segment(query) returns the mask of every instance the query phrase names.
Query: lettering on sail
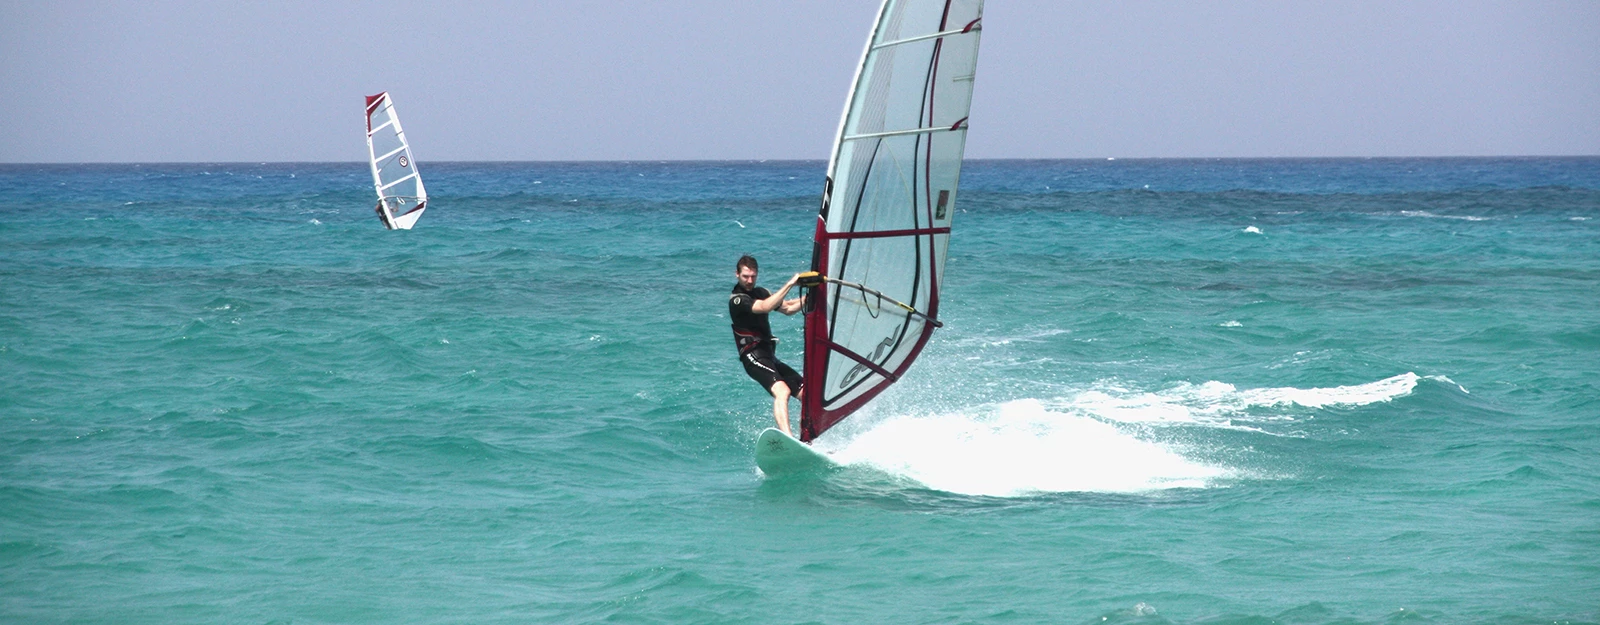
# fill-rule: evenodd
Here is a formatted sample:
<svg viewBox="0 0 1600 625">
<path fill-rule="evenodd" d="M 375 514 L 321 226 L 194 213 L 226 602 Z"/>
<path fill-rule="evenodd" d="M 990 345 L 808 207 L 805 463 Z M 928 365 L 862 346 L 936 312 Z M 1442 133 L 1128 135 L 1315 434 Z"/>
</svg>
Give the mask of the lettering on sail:
<svg viewBox="0 0 1600 625">
<path fill-rule="evenodd" d="M 865 365 L 858 363 L 849 370 L 842 379 L 840 383 L 841 386 L 848 386 L 854 382 L 857 377 L 870 371 Z M 886 350 L 890 349 L 894 343 L 894 337 L 891 335 L 883 339 L 875 348 L 872 354 L 868 359 L 874 362 L 879 362 Z"/>
</svg>

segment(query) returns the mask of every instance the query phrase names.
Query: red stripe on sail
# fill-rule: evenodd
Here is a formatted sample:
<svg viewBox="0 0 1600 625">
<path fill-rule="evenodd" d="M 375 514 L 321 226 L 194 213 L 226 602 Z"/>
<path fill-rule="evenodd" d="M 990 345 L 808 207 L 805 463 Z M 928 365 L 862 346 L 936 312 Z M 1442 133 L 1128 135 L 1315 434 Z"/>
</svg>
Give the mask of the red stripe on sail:
<svg viewBox="0 0 1600 625">
<path fill-rule="evenodd" d="M 932 228 L 923 228 L 877 231 L 843 232 L 827 232 L 819 233 L 818 237 L 827 240 L 840 240 L 895 237 L 930 235 L 950 233 L 950 227 L 934 227 Z"/>
<path fill-rule="evenodd" d="M 823 341 L 824 345 L 832 350 L 848 357 L 866 367 L 875 373 L 887 379 L 891 382 L 898 381 L 898 376 L 879 365 L 847 348 L 831 341 Z"/>
<path fill-rule="evenodd" d="M 880 383 L 849 402 L 834 409 L 824 410 L 819 406 L 815 413 L 802 420 L 802 441 L 808 442 L 838 423 L 860 408 L 890 387 L 891 383 Z M 922 334 L 900 366 L 890 374 L 896 377 L 902 376 L 915 360 L 932 334 L 933 326 L 925 325 Z M 820 395 L 815 401 L 821 402 Z"/>
</svg>

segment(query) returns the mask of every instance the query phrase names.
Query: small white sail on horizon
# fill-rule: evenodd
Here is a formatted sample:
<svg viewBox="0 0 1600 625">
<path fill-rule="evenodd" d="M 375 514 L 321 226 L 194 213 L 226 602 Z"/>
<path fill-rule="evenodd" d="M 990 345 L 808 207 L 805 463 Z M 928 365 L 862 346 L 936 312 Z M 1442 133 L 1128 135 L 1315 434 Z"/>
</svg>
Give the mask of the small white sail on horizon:
<svg viewBox="0 0 1600 625">
<path fill-rule="evenodd" d="M 375 210 L 387 229 L 411 229 L 426 209 L 427 195 L 388 92 L 366 97 L 367 139 L 371 167 L 378 199 Z"/>
</svg>

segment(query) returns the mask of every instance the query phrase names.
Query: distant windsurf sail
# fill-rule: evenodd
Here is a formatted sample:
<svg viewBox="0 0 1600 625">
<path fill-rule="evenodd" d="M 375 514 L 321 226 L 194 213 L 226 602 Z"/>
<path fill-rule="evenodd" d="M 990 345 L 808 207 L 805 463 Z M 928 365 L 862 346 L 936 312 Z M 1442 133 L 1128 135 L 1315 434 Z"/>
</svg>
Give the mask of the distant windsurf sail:
<svg viewBox="0 0 1600 625">
<path fill-rule="evenodd" d="M 811 441 L 871 400 L 905 374 L 936 328 L 944 266 L 964 147 L 981 27 L 982 0 L 884 0 L 845 107 L 831 157 L 815 234 L 812 270 L 825 276 L 827 281 L 810 289 L 806 315 L 801 440 Z"/>
<path fill-rule="evenodd" d="M 390 229 L 411 229 L 426 209 L 427 195 L 390 97 L 385 92 L 366 97 L 367 137 L 372 172 L 379 201 L 376 210 L 386 227 Z"/>
</svg>

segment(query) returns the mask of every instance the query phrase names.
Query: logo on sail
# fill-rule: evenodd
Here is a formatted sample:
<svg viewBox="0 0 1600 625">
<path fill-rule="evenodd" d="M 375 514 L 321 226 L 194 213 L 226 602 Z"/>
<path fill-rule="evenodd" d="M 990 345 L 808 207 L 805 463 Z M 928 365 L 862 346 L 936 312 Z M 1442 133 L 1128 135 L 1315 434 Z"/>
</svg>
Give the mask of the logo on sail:
<svg viewBox="0 0 1600 625">
<path fill-rule="evenodd" d="M 858 376 L 869 371 L 866 365 L 858 363 L 846 373 L 840 382 L 841 386 L 848 386 L 853 383 Z M 890 349 L 894 343 L 894 337 L 890 336 L 884 338 L 875 348 L 872 354 L 868 359 L 874 362 L 879 362 L 886 350 Z"/>
<path fill-rule="evenodd" d="M 398 160 L 398 164 L 402 167 L 408 167 L 408 160 L 405 155 L 401 155 Z M 942 194 L 941 199 L 941 204 L 944 198 Z"/>
</svg>

